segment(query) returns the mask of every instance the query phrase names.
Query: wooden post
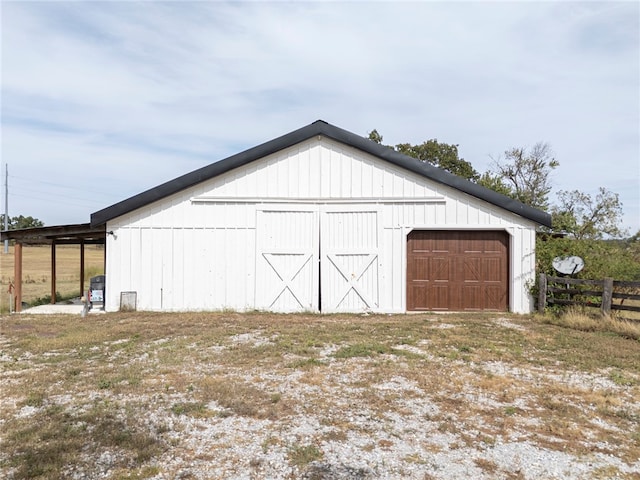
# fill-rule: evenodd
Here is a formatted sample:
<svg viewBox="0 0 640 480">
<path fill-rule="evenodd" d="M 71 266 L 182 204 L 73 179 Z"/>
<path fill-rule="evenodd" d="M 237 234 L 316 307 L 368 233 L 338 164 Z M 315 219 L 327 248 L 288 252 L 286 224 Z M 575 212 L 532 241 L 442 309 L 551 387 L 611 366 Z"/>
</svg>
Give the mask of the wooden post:
<svg viewBox="0 0 640 480">
<path fill-rule="evenodd" d="M 80 297 L 84 297 L 84 286 L 85 266 L 85 247 L 84 240 L 81 240 L 80 243 Z"/>
<path fill-rule="evenodd" d="M 602 315 L 609 316 L 611 312 L 611 307 L 613 295 L 613 278 L 609 277 L 605 277 L 603 285 L 603 289 L 601 309 Z"/>
<path fill-rule="evenodd" d="M 545 273 L 540 273 L 539 278 L 539 283 L 538 306 L 538 313 L 544 314 L 546 306 L 547 277 Z"/>
<path fill-rule="evenodd" d="M 51 245 L 51 299 L 50 303 L 55 305 L 56 301 L 56 245 L 54 240 Z"/>
<path fill-rule="evenodd" d="M 15 305 L 14 312 L 21 312 L 22 306 L 22 245 L 20 242 L 16 242 L 14 248 L 14 263 L 15 301 Z"/>
</svg>

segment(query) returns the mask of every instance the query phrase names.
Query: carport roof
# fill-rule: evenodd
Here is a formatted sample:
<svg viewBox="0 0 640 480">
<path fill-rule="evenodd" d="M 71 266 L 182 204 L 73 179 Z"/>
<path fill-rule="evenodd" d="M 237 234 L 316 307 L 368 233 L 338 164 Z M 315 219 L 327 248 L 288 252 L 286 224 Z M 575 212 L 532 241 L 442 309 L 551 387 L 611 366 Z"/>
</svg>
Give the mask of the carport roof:
<svg viewBox="0 0 640 480">
<path fill-rule="evenodd" d="M 108 221 L 168 196 L 284 149 L 319 135 L 332 139 L 367 153 L 436 182 L 443 184 L 495 205 L 544 226 L 551 227 L 551 216 L 546 213 L 429 164 L 400 153 L 388 147 L 330 124 L 319 119 L 311 124 L 272 140 L 196 170 L 122 201 L 92 214 L 90 226 L 95 227 L 103 225 Z"/>
<path fill-rule="evenodd" d="M 103 244 L 106 236 L 105 224 L 93 226 L 88 223 L 84 224 L 79 224 L 30 228 L 4 231 L 0 232 L 0 240 L 14 240 L 20 243 L 25 244 L 39 245 L 56 243 L 59 244 L 77 244 L 84 243 L 89 244 L 93 243 L 98 244 Z"/>
</svg>

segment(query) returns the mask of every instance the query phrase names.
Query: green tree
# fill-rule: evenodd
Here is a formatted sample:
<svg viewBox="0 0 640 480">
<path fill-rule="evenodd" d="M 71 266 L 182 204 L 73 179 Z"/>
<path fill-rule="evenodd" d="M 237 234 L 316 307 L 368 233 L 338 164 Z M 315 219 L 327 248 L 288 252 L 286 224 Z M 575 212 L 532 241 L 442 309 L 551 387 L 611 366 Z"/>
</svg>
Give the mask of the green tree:
<svg viewBox="0 0 640 480">
<path fill-rule="evenodd" d="M 472 181 L 476 182 L 480 177 L 479 173 L 472 167 L 471 163 L 459 157 L 458 145 L 454 144 L 448 144 L 439 142 L 435 139 L 431 139 L 419 144 L 414 145 L 407 143 L 403 143 L 388 147 L 400 153 L 410 156 L 426 163 L 430 164 L 454 174 Z M 368 134 L 368 138 L 378 144 L 382 144 L 383 136 L 375 129 Z"/>
<path fill-rule="evenodd" d="M 577 239 L 569 237 L 556 238 L 549 236 L 538 236 L 536 243 L 536 271 L 554 276 L 558 275 L 552 264 L 554 258 L 560 256 L 579 256 L 585 261 L 585 268 L 575 276 L 579 278 L 592 279 L 601 279 L 605 277 L 610 277 L 622 281 L 640 281 L 640 242 L 609 240 Z"/>
<path fill-rule="evenodd" d="M 597 240 L 605 237 L 620 238 L 628 233 L 621 228 L 623 210 L 618 194 L 601 187 L 595 197 L 579 191 L 560 191 L 557 195 L 559 204 L 552 208 L 553 230 L 567 234 L 576 239 L 588 239 Z"/>
<path fill-rule="evenodd" d="M 382 144 L 383 139 L 382 135 L 380 135 L 376 129 L 375 129 L 368 133 L 368 138 L 376 143 L 381 144 Z"/>
<path fill-rule="evenodd" d="M 406 143 L 396 145 L 395 150 L 399 152 L 418 159 L 454 174 L 472 181 L 477 181 L 480 177 L 479 173 L 472 167 L 471 163 L 459 157 L 458 149 L 458 145 L 438 142 L 435 138 L 418 145 L 413 145 Z"/>
<path fill-rule="evenodd" d="M 28 228 L 35 228 L 44 226 L 43 222 L 31 216 L 26 216 L 20 215 L 12 217 L 10 215 L 8 218 L 8 229 L 12 230 Z M 4 230 L 5 221 L 4 218 L 4 214 L 0 214 L 0 229 Z"/>
<path fill-rule="evenodd" d="M 515 195 L 512 189 L 505 183 L 501 177 L 490 172 L 486 172 L 481 175 L 477 182 L 480 185 L 484 187 L 495 191 L 502 194 L 510 197 L 515 198 Z"/>
</svg>

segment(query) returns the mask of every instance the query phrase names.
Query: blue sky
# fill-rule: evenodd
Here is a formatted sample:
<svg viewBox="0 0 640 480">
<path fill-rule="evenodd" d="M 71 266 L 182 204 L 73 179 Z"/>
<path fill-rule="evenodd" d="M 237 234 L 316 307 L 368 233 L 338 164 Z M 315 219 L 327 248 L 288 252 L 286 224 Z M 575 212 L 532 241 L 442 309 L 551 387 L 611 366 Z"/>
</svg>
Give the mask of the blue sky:
<svg viewBox="0 0 640 480">
<path fill-rule="evenodd" d="M 1 1 L 1 124 L 2 184 L 5 162 L 9 165 L 10 215 L 33 215 L 49 225 L 88 222 L 91 213 L 178 176 L 321 119 L 364 136 L 375 127 L 389 144 L 418 143 L 432 138 L 459 145 L 459 153 L 481 173 L 492 168 L 492 162 L 512 147 L 530 147 L 541 140 L 550 144 L 561 166 L 552 175 L 553 191 L 576 190 L 595 196 L 600 186 L 618 194 L 624 206 L 624 225 L 632 234 L 640 230 L 640 10 L 638 2 L 421 2 L 399 3 L 369 2 L 23 2 Z"/>
</svg>

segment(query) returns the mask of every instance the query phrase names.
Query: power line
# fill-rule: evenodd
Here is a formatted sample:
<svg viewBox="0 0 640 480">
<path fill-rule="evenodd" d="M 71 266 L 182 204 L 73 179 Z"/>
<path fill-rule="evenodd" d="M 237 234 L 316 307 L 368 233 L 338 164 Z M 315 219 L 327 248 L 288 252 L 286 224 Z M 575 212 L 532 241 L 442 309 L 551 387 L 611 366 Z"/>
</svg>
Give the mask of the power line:
<svg viewBox="0 0 640 480">
<path fill-rule="evenodd" d="M 61 197 L 86 203 L 102 204 L 102 202 L 96 200 L 89 197 L 78 197 L 62 194 L 56 193 L 54 194 L 50 194 L 54 197 Z M 32 195 L 28 192 L 34 192 L 37 194 L 47 194 L 41 190 L 24 187 L 19 187 L 17 190 L 21 192 L 21 193 L 26 191 L 28 195 Z M 10 195 L 14 195 L 27 196 L 14 193 L 16 189 L 14 186 L 12 194 Z"/>
<path fill-rule="evenodd" d="M 62 204 L 75 206 L 78 207 L 83 205 L 78 202 L 74 202 L 61 200 L 54 198 L 46 198 L 30 195 L 24 195 L 13 193 L 11 193 L 10 196 L 13 197 L 30 198 L 28 199 L 41 200 L 47 202 L 50 204 Z M 104 205 L 95 201 L 91 202 L 95 205 Z"/>
<path fill-rule="evenodd" d="M 11 178 L 22 180 L 29 182 L 33 182 L 57 187 L 62 188 L 74 190 L 81 190 L 94 193 L 99 193 L 104 195 L 111 196 L 111 193 L 103 192 L 99 190 L 96 190 L 92 187 L 88 187 L 83 188 L 76 185 L 71 186 L 52 182 L 44 181 L 32 178 L 28 178 L 14 175 L 11 175 Z"/>
</svg>

